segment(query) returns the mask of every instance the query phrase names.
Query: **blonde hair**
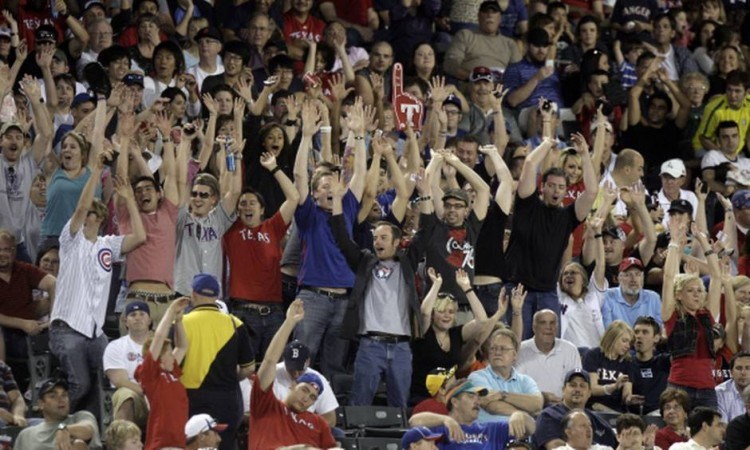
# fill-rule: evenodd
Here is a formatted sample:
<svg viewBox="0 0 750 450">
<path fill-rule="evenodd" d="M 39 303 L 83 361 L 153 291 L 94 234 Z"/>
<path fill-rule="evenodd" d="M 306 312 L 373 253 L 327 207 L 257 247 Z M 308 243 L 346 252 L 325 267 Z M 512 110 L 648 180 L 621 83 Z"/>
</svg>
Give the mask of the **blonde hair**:
<svg viewBox="0 0 750 450">
<path fill-rule="evenodd" d="M 617 356 L 614 352 L 615 343 L 623 333 L 627 333 L 630 337 L 631 342 L 634 338 L 634 333 L 631 327 L 625 322 L 621 320 L 614 320 L 607 328 L 600 342 L 600 347 L 605 356 L 610 359 L 617 360 L 624 360 L 628 361 L 631 359 L 630 352 L 626 352 L 623 356 Z"/>
<path fill-rule="evenodd" d="M 104 203 L 97 199 L 94 199 L 90 208 L 89 207 L 89 211 L 97 215 L 102 221 L 106 221 L 108 219 L 109 213 L 107 206 Z"/>
<path fill-rule="evenodd" d="M 118 450 L 124 446 L 129 439 L 134 438 L 138 438 L 140 441 L 141 435 L 141 430 L 135 423 L 125 420 L 118 419 L 111 422 L 110 426 L 106 430 L 105 436 L 108 447 L 114 450 Z"/>
<path fill-rule="evenodd" d="M 733 291 L 737 291 L 742 288 L 748 285 L 750 285 L 750 277 L 744 276 L 746 275 L 739 275 L 734 277 L 733 277 L 732 281 Z"/>
<path fill-rule="evenodd" d="M 438 294 L 438 296 L 434 304 L 433 311 L 441 312 L 445 311 L 448 307 L 452 306 L 457 307 L 457 302 L 453 296 L 448 293 L 442 292 Z"/>
<path fill-rule="evenodd" d="M 676 304 L 680 315 L 683 316 L 685 312 L 681 301 L 678 301 L 678 294 L 684 290 L 688 284 L 694 281 L 698 281 L 702 295 L 701 304 L 705 303 L 706 294 L 705 287 L 700 277 L 692 274 L 679 274 L 675 276 L 673 293 Z"/>
</svg>

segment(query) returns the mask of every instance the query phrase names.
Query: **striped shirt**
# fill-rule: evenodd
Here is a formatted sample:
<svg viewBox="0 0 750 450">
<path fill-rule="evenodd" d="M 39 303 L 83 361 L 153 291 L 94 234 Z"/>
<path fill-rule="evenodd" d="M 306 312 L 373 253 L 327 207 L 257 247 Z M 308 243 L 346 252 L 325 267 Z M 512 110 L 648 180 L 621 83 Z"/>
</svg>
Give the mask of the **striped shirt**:
<svg viewBox="0 0 750 450">
<path fill-rule="evenodd" d="M 718 137 L 717 130 L 719 123 L 726 121 L 733 121 L 737 123 L 739 128 L 739 136 L 738 147 L 735 153 L 739 153 L 745 145 L 745 141 L 750 123 L 750 98 L 745 97 L 740 108 L 735 109 L 729 105 L 726 95 L 719 95 L 707 103 L 698 129 L 693 138 L 693 149 L 698 150 L 703 148 L 700 138 L 702 137 L 716 141 Z"/>
<path fill-rule="evenodd" d="M 125 237 L 109 235 L 97 237 L 96 242 L 91 242 L 85 237 L 82 229 L 75 233 L 70 232 L 71 221 L 69 220 L 64 226 L 60 236 L 60 267 L 55 298 L 51 315 L 51 321 L 58 320 L 64 321 L 71 328 L 88 337 L 101 336 L 105 317 L 112 275 L 112 263 L 122 259 L 121 248 Z"/>
</svg>

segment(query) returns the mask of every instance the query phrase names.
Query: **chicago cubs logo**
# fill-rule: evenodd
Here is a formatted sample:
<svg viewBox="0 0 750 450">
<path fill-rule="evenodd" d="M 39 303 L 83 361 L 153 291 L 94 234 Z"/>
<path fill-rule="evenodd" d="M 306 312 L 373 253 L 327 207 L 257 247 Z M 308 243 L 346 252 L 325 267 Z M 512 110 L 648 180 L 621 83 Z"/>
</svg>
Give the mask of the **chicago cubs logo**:
<svg viewBox="0 0 750 450">
<path fill-rule="evenodd" d="M 111 272 L 112 262 L 112 253 L 111 249 L 106 248 L 102 249 L 98 252 L 98 261 L 101 268 L 107 272 Z"/>
</svg>

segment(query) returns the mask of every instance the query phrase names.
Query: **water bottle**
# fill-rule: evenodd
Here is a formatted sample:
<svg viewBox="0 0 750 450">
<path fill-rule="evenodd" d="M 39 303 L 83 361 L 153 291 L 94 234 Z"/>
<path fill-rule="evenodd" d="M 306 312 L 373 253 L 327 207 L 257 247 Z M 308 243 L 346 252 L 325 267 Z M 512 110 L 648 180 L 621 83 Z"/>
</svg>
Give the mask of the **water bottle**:
<svg viewBox="0 0 750 450">
<path fill-rule="evenodd" d="M 235 157 L 234 153 L 230 151 L 230 141 L 228 136 L 224 142 L 226 157 L 226 167 L 229 172 L 233 172 L 236 170 Z"/>
</svg>

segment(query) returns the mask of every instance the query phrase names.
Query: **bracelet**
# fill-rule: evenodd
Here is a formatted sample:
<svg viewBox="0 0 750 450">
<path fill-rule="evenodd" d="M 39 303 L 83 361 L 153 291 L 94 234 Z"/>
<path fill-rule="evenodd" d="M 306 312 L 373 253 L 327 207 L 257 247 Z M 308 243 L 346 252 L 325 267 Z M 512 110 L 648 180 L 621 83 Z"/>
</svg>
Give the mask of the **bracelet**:
<svg viewBox="0 0 750 450">
<path fill-rule="evenodd" d="M 522 314 L 522 313 L 517 311 L 513 311 L 512 314 L 514 316 L 521 316 Z"/>
<path fill-rule="evenodd" d="M 330 126 L 320 126 L 320 132 L 323 133 L 331 133 L 332 131 L 332 127 Z"/>
<path fill-rule="evenodd" d="M 679 249 L 681 247 L 676 243 L 669 243 L 668 245 L 668 249 L 669 248 Z"/>
<path fill-rule="evenodd" d="M 272 175 L 281 170 L 281 169 L 278 165 L 273 169 L 272 169 L 270 173 L 272 174 Z"/>
<path fill-rule="evenodd" d="M 431 200 L 431 196 L 420 196 L 415 199 L 417 203 L 418 202 L 427 201 Z"/>
<path fill-rule="evenodd" d="M 708 257 L 715 254 L 714 250 L 712 249 L 707 250 L 709 251 L 704 252 L 704 256 L 707 257 Z"/>
<path fill-rule="evenodd" d="M 593 236 L 595 239 L 602 238 L 603 236 L 602 232 L 597 234 L 593 234 L 595 235 Z"/>
<path fill-rule="evenodd" d="M 297 121 L 295 120 L 286 120 L 284 124 L 286 125 L 284 126 L 288 126 L 290 127 L 295 126 L 296 128 L 297 124 Z"/>
<path fill-rule="evenodd" d="M 464 290 L 464 294 L 467 294 L 474 291 L 473 287 L 466 290 Z"/>
<path fill-rule="evenodd" d="M 354 136 L 354 139 L 357 140 L 363 140 L 366 138 L 363 136 Z"/>
</svg>

